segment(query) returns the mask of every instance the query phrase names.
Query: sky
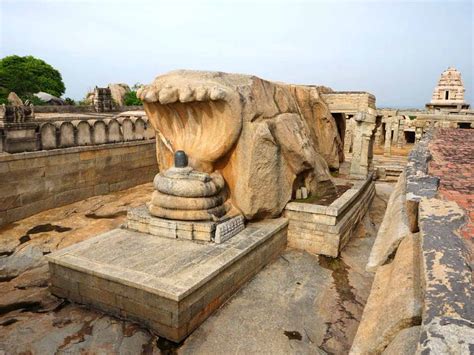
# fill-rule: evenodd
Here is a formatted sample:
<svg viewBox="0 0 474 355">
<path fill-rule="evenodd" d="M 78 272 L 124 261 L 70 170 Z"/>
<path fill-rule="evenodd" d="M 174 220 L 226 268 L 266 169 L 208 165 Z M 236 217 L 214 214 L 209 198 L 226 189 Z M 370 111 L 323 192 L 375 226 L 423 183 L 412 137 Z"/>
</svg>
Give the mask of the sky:
<svg viewBox="0 0 474 355">
<path fill-rule="evenodd" d="M 377 107 L 422 108 L 431 98 L 432 92 L 442 71 L 451 65 L 461 71 L 466 90 L 466 100 L 474 105 L 473 1 L 442 0 L 416 1 L 334 0 L 330 1 L 290 0 L 233 1 L 217 0 L 193 1 L 101 0 L 0 0 L 0 57 L 11 55 L 31 55 L 43 59 L 61 72 L 66 88 L 65 97 L 81 100 L 89 89 L 115 83 L 149 83 L 157 76 L 173 69 L 198 69 L 253 74 L 265 79 L 300 84 L 326 85 L 337 91 L 367 91 L 375 95 Z"/>
</svg>

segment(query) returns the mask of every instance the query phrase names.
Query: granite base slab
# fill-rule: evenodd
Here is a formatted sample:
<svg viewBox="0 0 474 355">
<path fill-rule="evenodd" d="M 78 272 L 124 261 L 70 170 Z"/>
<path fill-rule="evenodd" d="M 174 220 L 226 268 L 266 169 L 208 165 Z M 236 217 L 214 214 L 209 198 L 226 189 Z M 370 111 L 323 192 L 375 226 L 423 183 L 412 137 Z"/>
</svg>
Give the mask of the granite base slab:
<svg viewBox="0 0 474 355">
<path fill-rule="evenodd" d="M 72 246 L 48 255 L 52 293 L 79 303 L 89 305 L 116 316 L 134 321 L 148 327 L 159 335 L 176 342 L 181 341 L 195 329 L 247 281 L 281 252 L 285 248 L 288 222 L 285 217 L 248 224 L 244 230 L 223 244 L 199 243 L 185 240 L 162 238 L 147 234 L 124 229 L 116 229 Z"/>
</svg>

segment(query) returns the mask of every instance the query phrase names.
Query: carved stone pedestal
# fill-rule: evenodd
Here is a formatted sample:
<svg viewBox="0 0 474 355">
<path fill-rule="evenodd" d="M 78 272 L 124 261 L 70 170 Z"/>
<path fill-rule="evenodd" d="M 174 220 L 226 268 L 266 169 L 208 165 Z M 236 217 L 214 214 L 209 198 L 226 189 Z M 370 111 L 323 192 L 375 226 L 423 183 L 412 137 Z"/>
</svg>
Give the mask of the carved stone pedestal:
<svg viewBox="0 0 474 355">
<path fill-rule="evenodd" d="M 241 215 L 231 218 L 225 218 L 216 222 L 210 221 L 185 221 L 173 220 L 156 217 L 151 215 L 145 205 L 128 211 L 127 226 L 128 229 L 161 237 L 176 239 L 181 239 L 208 242 L 222 243 L 240 232 L 245 228 L 244 217 Z"/>
</svg>

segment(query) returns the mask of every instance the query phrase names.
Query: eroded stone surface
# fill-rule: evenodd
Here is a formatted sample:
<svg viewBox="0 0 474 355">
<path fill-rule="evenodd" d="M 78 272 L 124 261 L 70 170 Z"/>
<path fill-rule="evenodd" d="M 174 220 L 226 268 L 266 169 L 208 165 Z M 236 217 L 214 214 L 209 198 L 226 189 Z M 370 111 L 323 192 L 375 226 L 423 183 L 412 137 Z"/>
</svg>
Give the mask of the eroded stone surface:
<svg viewBox="0 0 474 355">
<path fill-rule="evenodd" d="M 60 352 L 75 353 L 86 352 L 123 353 L 159 353 L 155 337 L 149 331 L 129 322 L 125 322 L 92 310 L 69 303 L 50 294 L 48 287 L 49 274 L 44 256 L 52 251 L 84 240 L 102 232 L 118 227 L 125 219 L 127 207 L 144 203 L 149 197 L 153 187 L 151 183 L 108 195 L 95 197 L 63 207 L 45 211 L 6 226 L 0 230 L 0 244 L 4 253 L 0 258 L 0 349 L 8 353 L 32 352 L 42 354 Z"/>
<path fill-rule="evenodd" d="M 372 274 L 365 272 L 365 264 L 378 227 L 382 219 L 384 210 L 391 188 L 390 184 L 382 184 L 380 195 L 373 201 L 369 211 L 354 233 L 353 237 L 342 251 L 339 259 L 320 257 L 304 252 L 289 249 L 275 262 L 263 270 L 245 287 L 195 331 L 184 343 L 178 351 L 183 354 L 236 353 L 270 353 L 274 354 L 289 353 L 317 354 L 322 352 L 340 354 L 347 353 L 354 338 L 373 279 Z"/>
<path fill-rule="evenodd" d="M 407 328 L 400 331 L 383 352 L 382 355 L 399 355 L 403 354 L 406 355 L 415 354 L 418 344 L 419 337 L 420 333 L 420 326 L 415 326 L 413 327 Z"/>
<path fill-rule="evenodd" d="M 390 256 L 397 248 L 402 239 L 411 234 L 408 225 L 406 206 L 406 182 L 405 171 L 400 176 L 393 192 L 389 199 L 385 216 L 379 230 L 366 267 L 368 271 L 375 272 L 377 268 L 385 263 Z"/>
<path fill-rule="evenodd" d="M 116 83 L 114 84 L 109 84 L 108 86 L 109 90 L 110 88 L 111 96 L 115 104 L 119 106 L 124 106 L 125 102 L 124 103 L 125 96 L 129 91 L 130 93 L 130 88 L 127 84 L 121 83 Z"/>
<path fill-rule="evenodd" d="M 466 245 L 467 241 L 462 238 L 459 231 L 467 219 L 464 212 L 454 201 L 446 201 L 423 198 L 420 203 L 420 233 L 422 237 L 423 273 L 425 288 L 425 299 L 422 329 L 420 341 L 420 349 L 437 353 L 468 353 L 474 347 L 473 336 L 474 331 L 472 299 L 473 289 L 469 247 Z"/>
<path fill-rule="evenodd" d="M 375 198 L 367 216 L 341 254 L 344 264 L 320 266 L 318 258 L 309 254 L 291 251 L 285 252 L 282 258 L 264 270 L 186 340 L 181 347 L 157 338 L 138 326 L 77 305 L 64 303 L 49 294 L 46 287 L 48 277 L 45 267 L 30 269 L 11 281 L 1 282 L 1 288 L 6 291 L 3 299 L 10 298 L 9 304 L 16 303 L 15 310 L 4 310 L 0 315 L 0 343 L 11 353 L 31 350 L 40 353 L 53 353 L 62 349 L 74 352 L 91 352 L 101 350 L 107 353 L 115 352 L 134 353 L 158 353 L 162 351 L 185 353 L 189 349 L 196 353 L 232 353 L 239 349 L 261 349 L 265 352 L 280 353 L 282 348 L 294 352 L 299 349 L 308 353 L 319 352 L 318 347 L 326 351 L 347 352 L 357 328 L 363 306 L 372 282 L 372 276 L 364 271 L 364 267 L 391 188 L 389 184 L 377 184 L 378 194 Z M 27 231 L 41 225 L 50 225 L 46 231 L 30 235 L 31 239 L 21 245 L 35 244 L 43 250 L 70 245 L 116 227 L 124 221 L 126 206 L 146 202 L 152 189 L 151 183 L 110 195 L 100 196 L 35 215 L 2 230 L 1 246 L 9 245 L 10 250 Z M 20 304 L 24 299 L 41 303 Z M 299 319 L 302 314 L 305 320 L 303 328 Z M 316 312 L 317 304 L 322 305 L 321 312 Z M 73 228 L 69 231 L 57 232 L 65 228 Z"/>
<path fill-rule="evenodd" d="M 378 353 L 384 350 L 402 329 L 421 324 L 422 303 L 422 295 L 420 273 L 420 249 L 418 235 L 414 234 L 403 239 L 398 248 L 393 262 L 378 268 L 357 334 L 351 348 L 351 354 L 357 354 Z"/>
</svg>

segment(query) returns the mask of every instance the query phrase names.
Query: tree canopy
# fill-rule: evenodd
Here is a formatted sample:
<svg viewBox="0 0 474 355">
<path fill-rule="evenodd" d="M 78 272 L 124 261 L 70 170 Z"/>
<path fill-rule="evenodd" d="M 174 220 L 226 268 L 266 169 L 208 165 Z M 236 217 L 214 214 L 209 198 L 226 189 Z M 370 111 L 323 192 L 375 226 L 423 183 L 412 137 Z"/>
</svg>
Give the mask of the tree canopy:
<svg viewBox="0 0 474 355">
<path fill-rule="evenodd" d="M 9 92 L 13 91 L 20 97 L 30 96 L 35 93 L 42 91 L 50 94 L 59 97 L 65 92 L 65 87 L 60 72 L 44 61 L 32 56 L 26 56 L 22 57 L 15 55 L 5 57 L 0 60 L 0 100 L 4 99 L 8 96 Z"/>
</svg>

